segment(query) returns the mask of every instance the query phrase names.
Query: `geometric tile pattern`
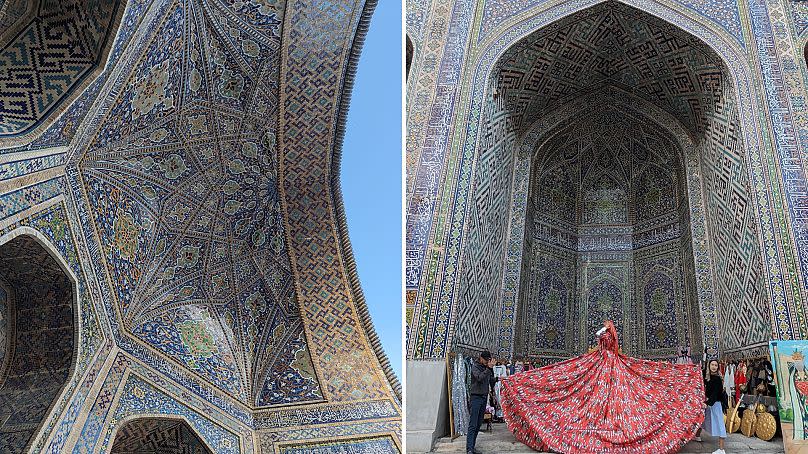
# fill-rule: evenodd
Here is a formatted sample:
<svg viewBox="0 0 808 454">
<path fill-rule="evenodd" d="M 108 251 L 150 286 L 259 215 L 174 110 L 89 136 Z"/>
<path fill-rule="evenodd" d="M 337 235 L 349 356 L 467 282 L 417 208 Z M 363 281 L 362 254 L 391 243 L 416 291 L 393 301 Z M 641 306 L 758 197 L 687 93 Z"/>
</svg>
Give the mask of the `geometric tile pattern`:
<svg viewBox="0 0 808 454">
<path fill-rule="evenodd" d="M 714 0 L 677 0 L 682 4 L 695 11 L 700 15 L 710 19 L 716 23 L 733 37 L 742 45 L 744 44 L 741 16 L 739 9 L 739 2 L 734 1 Z"/>
<path fill-rule="evenodd" d="M 61 194 L 63 190 L 61 183 L 61 178 L 57 177 L 0 195 L 0 219 L 5 219 L 22 212 L 37 204 L 45 202 L 54 198 Z"/>
<path fill-rule="evenodd" d="M 493 348 L 497 330 L 497 309 L 500 280 L 504 269 L 504 256 L 507 233 L 507 213 L 510 197 L 509 191 L 514 159 L 513 153 L 516 131 L 506 129 L 513 124 L 509 119 L 507 110 L 501 101 L 489 104 L 485 136 L 481 145 L 478 167 L 485 170 L 476 173 L 474 197 L 469 216 L 469 225 L 462 262 L 464 278 L 457 302 L 458 306 L 456 343 L 458 347 L 473 351 L 482 348 Z"/>
<path fill-rule="evenodd" d="M 771 330 L 770 308 L 764 285 L 760 241 L 755 221 L 748 175 L 745 169 L 746 156 L 739 132 L 738 109 L 732 96 L 715 95 L 705 135 L 708 139 L 701 142 L 700 150 L 703 175 L 703 186 L 709 244 L 715 279 L 715 296 L 719 310 L 719 331 L 722 351 L 732 351 L 764 342 L 769 338 Z M 733 93 L 729 79 L 715 80 L 717 93 Z"/>
<path fill-rule="evenodd" d="M 0 34 L 0 40 L 5 35 L 14 31 L 15 25 L 19 26 L 23 22 L 27 23 L 30 16 L 34 14 L 36 10 L 37 2 L 25 0 L 6 0 L 0 4 L 0 30 L 3 30 Z"/>
<path fill-rule="evenodd" d="M 677 2 L 695 11 L 700 15 L 714 22 L 742 44 L 744 43 L 740 14 L 737 2 L 721 0 L 677 0 Z M 535 2 L 528 0 L 486 0 L 482 20 L 480 26 L 480 39 L 489 34 L 505 21 L 515 15 L 535 6 Z"/>
<path fill-rule="evenodd" d="M 19 32 L 2 45 L 0 54 L 0 137 L 8 137 L 21 135 L 43 126 L 46 121 L 55 117 L 54 112 L 64 107 L 68 98 L 72 98 L 99 66 L 103 67 L 105 58 L 104 49 L 109 49 L 108 42 L 117 30 L 116 21 L 123 7 L 119 1 L 109 0 L 90 3 L 75 1 L 50 2 L 41 0 L 34 6 L 36 14 L 26 18 L 29 22 L 19 28 Z"/>
<path fill-rule="evenodd" d="M 272 409 L 256 413 L 253 425 L 257 430 L 271 430 L 280 431 L 284 430 L 289 426 L 299 426 L 307 424 L 326 424 L 338 422 L 345 423 L 378 419 L 385 419 L 394 418 L 397 414 L 397 408 L 392 402 L 385 400 L 374 400 L 369 401 L 350 403 L 335 403 L 327 406 L 328 413 L 320 411 L 324 406 L 305 408 L 292 407 L 285 409 Z"/>
<path fill-rule="evenodd" d="M 385 421 L 377 421 L 358 424 L 344 423 L 340 425 L 317 426 L 311 427 L 302 426 L 291 429 L 286 429 L 284 433 L 263 431 L 258 432 L 261 453 L 275 453 L 287 446 L 295 447 L 308 444 L 323 445 L 333 444 L 340 445 L 338 449 L 362 449 L 366 446 L 365 439 L 387 438 L 391 443 L 371 443 L 379 453 L 395 453 L 400 452 L 401 426 L 395 419 L 389 419 Z"/>
<path fill-rule="evenodd" d="M 143 418 L 128 421 L 118 430 L 111 450 L 112 454 L 130 454 L 150 452 L 169 454 L 212 454 L 212 452 L 184 421 L 179 420 L 156 418 Z"/>
<path fill-rule="evenodd" d="M 481 49 L 498 39 L 495 32 L 501 32 L 515 26 L 515 19 L 538 18 L 539 10 L 543 16 L 557 19 L 577 11 L 584 6 L 602 2 L 511 0 L 503 1 L 487 0 L 475 8 L 482 11 L 482 20 L 476 21 L 467 13 L 476 7 L 463 0 L 457 0 L 453 4 L 433 5 L 431 10 L 416 9 L 417 2 L 408 3 L 408 30 L 430 29 L 430 36 L 423 38 L 430 43 L 421 46 L 423 57 L 416 60 L 415 64 L 424 66 L 424 74 L 417 74 L 410 86 L 411 95 L 408 105 L 408 135 L 407 146 L 408 192 L 406 271 L 406 285 L 409 290 L 415 290 L 422 284 L 432 286 L 431 282 L 441 279 L 434 275 L 425 276 L 430 283 L 421 282 L 421 273 L 440 251 L 425 255 L 430 236 L 443 231 L 442 227 L 431 225 L 433 217 L 446 217 L 435 213 L 436 208 L 441 206 L 437 197 L 444 177 L 443 172 L 449 147 L 447 138 L 452 137 L 452 124 L 456 110 L 465 108 L 463 102 L 456 98 L 456 87 L 462 83 L 461 78 L 467 77 L 474 62 L 465 59 L 463 51 L 467 46 L 463 40 L 477 38 Z M 690 6 L 708 21 L 713 21 L 735 34 L 735 39 L 743 42 L 737 9 L 733 2 L 693 2 Z M 655 15 L 667 18 L 669 8 L 683 9 L 676 0 L 658 0 L 671 5 Z M 629 1 L 641 10 L 648 6 L 646 1 Z M 520 26 L 517 35 L 521 37 L 533 30 Z M 443 32 L 449 24 L 451 33 Z M 581 56 L 573 49 L 570 55 Z M 442 198 L 450 198 L 451 194 L 442 194 Z M 415 21 L 418 16 L 423 22 Z M 478 52 L 473 58 L 481 57 Z"/>
<path fill-rule="evenodd" d="M 150 1 L 136 0 L 117 7 L 121 18 L 116 18 L 113 24 L 116 28 L 116 33 L 110 34 L 107 44 L 112 47 L 108 50 L 104 49 L 105 55 L 96 69 L 84 79 L 71 95 L 66 97 L 47 119 L 27 133 L 0 138 L 0 154 L 45 149 L 53 147 L 68 146 L 114 68 L 123 52 L 128 46 L 136 32 L 140 28 L 152 2 Z M 8 41 L 7 37 L 16 33 L 0 36 L 2 42 Z M 21 25 L 28 24 L 26 19 L 17 22 Z M 38 2 L 30 2 L 33 6 L 37 6 Z"/>
<path fill-rule="evenodd" d="M 288 64 L 280 79 L 279 149 L 279 185 L 284 216 L 288 221 L 289 254 L 296 274 L 297 294 L 316 368 L 320 375 L 324 396 L 331 402 L 393 398 L 394 394 L 390 379 L 384 377 L 379 343 L 372 331 L 355 275 L 348 271 L 354 266 L 343 221 L 344 215 L 339 193 L 334 184 L 338 179 L 341 134 L 346 113 L 346 92 L 321 87 L 338 87 L 341 74 L 354 75 L 361 38 L 354 42 L 352 30 L 358 29 L 362 37 L 375 2 L 362 5 L 318 0 L 306 4 L 306 8 L 292 8 L 286 11 L 288 27 L 284 31 L 285 48 L 282 59 Z M 323 35 L 323 30 L 347 30 L 343 33 Z"/>
<path fill-rule="evenodd" d="M 12 339 L 8 346 L 8 368 L 0 372 L 0 452 L 22 452 L 31 442 L 33 436 L 40 427 L 48 409 L 53 404 L 67 381 L 74 358 L 74 326 L 73 289 L 70 281 L 49 252 L 30 236 L 22 235 L 0 246 L 0 280 L 6 284 L 10 297 L 4 304 L 11 319 L 7 326 L 13 326 Z"/>
<path fill-rule="evenodd" d="M 21 160 L 0 164 L 0 181 L 10 179 L 30 173 L 49 169 L 61 165 L 65 156 L 63 152 L 55 154 L 39 157 Z"/>
<path fill-rule="evenodd" d="M 102 328 L 105 318 L 103 313 L 99 313 L 90 296 L 91 291 L 84 273 L 78 254 L 78 245 L 71 233 L 68 213 L 64 202 L 56 202 L 38 212 L 17 222 L 5 225 L 0 231 L 0 235 L 10 235 L 30 233 L 40 235 L 43 241 L 52 245 L 51 252 L 63 259 L 76 278 L 77 297 L 80 315 L 81 332 L 74 342 L 75 371 L 83 371 L 87 374 L 84 378 L 74 374 L 65 384 L 65 390 L 71 397 L 56 401 L 51 411 L 51 417 L 43 422 L 44 432 L 53 433 L 54 442 L 58 445 L 64 442 L 70 427 L 77 417 L 88 391 L 97 375 L 97 363 L 93 363 L 95 354 L 109 349 L 109 344 L 102 346 L 103 339 Z M 44 440 L 40 437 L 30 449 L 34 452 L 40 452 L 43 448 Z M 59 448 L 47 452 L 60 452 Z"/>
<path fill-rule="evenodd" d="M 6 147 L 14 145 L 16 147 L 0 149 L 0 154 L 16 151 L 36 150 L 68 145 L 71 141 L 99 94 L 107 79 L 142 23 L 151 5 L 151 1 L 138 0 L 129 2 L 117 8 L 122 17 L 116 20 L 117 34 L 111 35 L 108 44 L 112 46 L 102 61 L 106 65 L 100 65 L 80 84 L 86 88 L 76 89 L 74 94 L 67 97 L 57 109 L 44 121 L 30 132 L 12 137 L 6 137 L 0 140 Z"/>
<path fill-rule="evenodd" d="M 9 360 L 10 346 L 10 342 L 13 337 L 13 330 L 14 326 L 9 317 L 10 313 L 10 306 L 11 302 L 9 298 L 9 291 L 6 283 L 5 287 L 2 281 L 0 281 L 0 381 L 5 375 L 5 371 L 7 367 L 7 360 Z"/>
<path fill-rule="evenodd" d="M 546 39 L 530 41 L 535 46 L 521 49 L 527 55 L 515 55 L 514 68 L 495 69 L 496 81 L 516 89 L 511 93 L 510 124 L 514 129 L 520 124 L 529 124 L 532 119 L 521 119 L 524 111 L 541 112 L 551 101 L 557 105 L 579 89 L 586 90 L 605 82 L 641 87 L 635 93 L 659 103 L 671 112 L 679 113 L 685 123 L 695 129 L 702 113 L 698 91 L 699 81 L 715 71 L 717 60 L 695 50 L 697 43 L 691 36 L 677 40 L 670 38 L 676 28 L 658 20 L 634 20 L 639 13 L 629 8 L 619 8 L 611 3 L 593 7 L 577 16 L 575 21 L 563 20 L 542 29 Z M 455 244 L 442 245 L 431 254 L 428 266 L 423 260 L 420 250 L 429 231 L 430 213 L 419 209 L 417 215 L 413 212 L 408 223 L 408 245 L 419 244 L 408 251 L 407 288 L 419 285 L 421 269 L 429 269 L 430 282 L 423 282 L 421 288 L 441 287 L 434 282 L 447 279 L 441 295 L 430 293 L 421 297 L 437 300 L 434 306 L 420 312 L 420 326 L 437 326 L 448 322 L 444 308 L 453 306 L 455 278 L 441 275 L 439 269 L 449 270 L 450 275 L 460 268 L 452 256 L 454 251 L 461 249 Z M 421 175 L 421 171 L 445 160 L 434 156 L 429 162 L 416 167 L 410 176 L 417 175 L 413 184 L 438 188 L 433 182 L 441 181 L 434 173 Z M 450 201 L 457 197 L 458 205 L 447 205 L 465 216 L 466 195 L 448 193 L 443 196 Z M 418 192 L 409 202 L 420 206 L 427 202 L 434 206 L 432 195 Z M 620 9 L 620 15 L 611 14 L 598 24 L 596 11 L 614 7 Z M 434 333 L 419 333 L 412 346 L 418 350 Z M 446 233 L 443 227 L 436 227 L 434 235 L 451 238 L 450 242 L 460 241 L 460 236 Z M 554 45 L 563 50 L 565 45 L 570 49 L 548 60 L 546 53 L 552 51 Z M 436 258 L 445 250 L 449 256 L 446 263 L 438 268 Z M 664 57 L 681 50 L 691 61 Z M 462 173 L 458 180 L 460 187 L 471 185 L 468 174 Z M 648 57 L 640 57 L 643 46 L 649 46 L 652 64 L 647 62 Z M 587 28 L 576 34 L 571 29 L 579 22 L 584 22 Z M 526 72 L 532 58 L 539 60 L 532 73 Z M 476 226 L 468 227 L 468 241 L 473 242 Z M 451 327 L 441 333 L 435 333 L 435 338 L 446 339 Z M 684 83 L 677 83 L 672 75 L 680 72 Z M 531 98 L 543 104 L 526 106 Z M 597 43 L 605 53 L 593 50 L 593 43 Z M 470 218 L 485 219 L 485 215 L 471 214 Z M 493 269 L 495 264 L 480 264 L 482 268 Z M 530 93 L 539 92 L 543 96 L 531 97 Z M 473 203 L 469 203 L 469 210 L 477 210 Z M 561 8 L 554 16 L 564 15 Z M 489 196 L 475 195 L 478 200 Z M 628 49 L 624 53 L 618 43 Z M 441 136 L 436 128 L 433 136 Z M 434 144 L 437 140 L 430 140 L 426 144 Z M 469 130 L 476 133 L 476 125 Z M 479 171 L 474 178 L 481 178 Z M 449 107 L 441 107 L 443 113 Z M 461 225 L 447 221 L 449 225 Z M 658 76 L 664 83 L 656 81 Z M 430 322 L 421 325 L 428 318 Z"/>
<path fill-rule="evenodd" d="M 80 429 L 76 446 L 68 445 L 68 451 L 61 451 L 51 445 L 47 452 L 66 452 L 91 450 L 98 446 L 103 451 L 114 444 L 117 421 L 126 421 L 144 414 L 155 415 L 178 416 L 189 422 L 195 433 L 215 452 L 227 453 L 276 452 L 275 446 L 297 445 L 318 442 L 324 439 L 333 442 L 339 439 L 344 448 L 349 448 L 355 440 L 360 447 L 366 439 L 395 434 L 396 439 L 400 439 L 400 418 L 388 402 L 368 403 L 351 403 L 332 409 L 328 406 L 274 410 L 278 413 L 253 427 L 243 425 L 220 411 L 210 408 L 204 397 L 190 396 L 181 403 L 176 396 L 183 392 L 170 380 L 166 380 L 161 373 L 140 366 L 125 354 L 121 353 L 110 360 L 111 367 L 104 377 L 102 389 L 92 396 L 91 413 Z M 252 430 L 270 426 L 273 431 L 259 430 L 261 448 L 252 448 Z M 378 452 L 399 452 L 397 448 Z M 344 413 L 353 413 L 354 421 Z"/>
<path fill-rule="evenodd" d="M 790 268 L 796 261 L 799 270 L 791 268 L 781 275 L 783 280 L 775 282 L 775 296 L 786 301 L 775 301 L 771 308 L 775 337 L 782 339 L 803 339 L 808 337 L 808 305 L 804 301 L 808 275 L 808 213 L 803 209 L 808 190 L 808 117 L 806 113 L 805 56 L 805 39 L 794 34 L 801 33 L 799 15 L 794 17 L 795 23 L 789 23 L 787 7 L 799 2 L 772 3 L 759 0 L 750 0 L 748 4 L 751 30 L 754 37 L 755 49 L 754 58 L 759 62 L 760 78 L 757 82 L 765 91 L 765 104 L 768 114 L 765 125 L 771 137 L 779 173 L 769 176 L 771 184 L 759 183 L 754 189 L 759 193 L 777 195 L 783 199 L 785 206 L 774 211 L 772 217 L 780 221 L 780 228 L 762 231 L 767 243 L 766 252 L 783 248 L 782 259 Z M 773 265 L 775 261 L 767 256 L 768 265 Z M 783 238 L 793 237 L 793 244 Z M 800 9 L 806 14 L 804 4 Z"/>
<path fill-rule="evenodd" d="M 796 35 L 797 38 L 803 38 L 803 36 L 808 30 L 808 6 L 803 2 L 795 1 L 787 2 L 790 7 L 790 12 L 792 16 Z"/>
<path fill-rule="evenodd" d="M 407 248 L 405 261 L 405 284 L 408 289 L 416 288 L 421 279 L 422 266 L 425 260 L 425 253 L 422 248 L 427 243 L 432 225 L 432 213 L 437 203 L 434 193 L 440 182 L 448 145 L 445 139 L 451 134 L 452 113 L 460 103 L 456 89 L 462 77 L 462 62 L 466 55 L 468 32 L 474 17 L 476 0 L 457 0 L 453 2 L 435 3 L 423 10 L 409 9 L 413 1 L 408 2 L 408 30 L 410 17 L 414 15 L 426 15 L 424 23 L 418 24 L 418 29 L 429 30 L 429 39 L 436 41 L 429 46 L 421 47 L 416 43 L 418 51 L 411 70 L 411 83 L 409 92 L 417 92 L 427 95 L 422 98 L 408 100 L 407 128 L 407 169 L 412 171 L 407 177 L 407 188 L 408 198 L 406 239 L 407 245 L 418 244 L 419 248 Z M 444 46 L 444 42 L 453 42 L 453 46 Z"/>
<path fill-rule="evenodd" d="M 651 20 L 640 22 L 638 12 L 629 8 L 607 5 L 592 8 L 528 37 L 508 51 L 495 71 L 499 96 L 489 103 L 485 114 L 486 132 L 482 138 L 478 168 L 491 170 L 476 173 L 463 265 L 465 275 L 458 302 L 456 346 L 474 349 L 493 345 L 498 330 L 489 314 L 499 312 L 498 284 L 502 271 L 509 188 L 515 138 L 520 128 L 533 124 L 539 114 L 604 84 L 630 88 L 636 95 L 658 104 L 694 128 L 703 128 L 700 87 L 697 81 L 719 70 L 720 66 L 689 38 L 673 33 L 662 24 Z M 573 228 L 578 224 L 627 224 L 629 217 L 643 223 L 676 210 L 675 198 L 664 200 L 659 194 L 676 194 L 675 187 L 666 177 L 673 153 L 669 150 L 656 160 L 663 170 L 633 168 L 632 163 L 660 147 L 660 139 L 638 133 L 639 137 L 628 140 L 620 137 L 621 131 L 637 129 L 634 125 L 617 125 L 614 112 L 604 112 L 590 123 L 568 128 L 545 145 L 550 155 L 563 144 L 554 145 L 552 141 L 574 141 L 591 135 L 599 139 L 588 145 L 574 143 L 556 153 L 575 157 L 581 164 L 574 166 L 557 164 L 545 178 L 535 169 L 533 181 L 549 188 L 533 206 L 558 211 L 558 221 Z M 546 230 L 557 236 L 562 225 L 535 227 L 534 236 Z M 583 243 L 600 242 L 596 231 L 574 241 Z M 599 162 L 609 165 L 616 162 L 615 171 L 597 170 Z M 544 156 L 535 165 L 546 166 L 553 162 L 553 156 Z M 636 212 L 628 212 L 627 200 L 637 201 Z M 674 73 L 687 83 L 672 84 Z M 589 155 L 577 157 L 581 150 L 588 150 Z M 613 241 L 614 237 L 602 236 L 602 240 Z M 528 316 L 521 321 L 532 326 Z M 689 62 L 686 66 L 682 55 L 687 55 Z M 631 305 L 625 290 L 627 308 Z M 536 216 L 544 214 L 537 207 Z M 642 228 L 654 229 L 650 223 Z"/>
<path fill-rule="evenodd" d="M 589 90 L 593 90 L 604 84 L 616 85 L 654 103 L 676 117 L 696 135 L 704 130 L 707 110 L 702 94 L 706 83 L 721 70 L 720 59 L 695 38 L 680 32 L 673 26 L 628 6 L 607 2 L 569 17 L 538 31 L 511 48 L 500 60 L 500 66 L 493 71 L 510 113 L 514 128 L 532 124 L 541 113 Z"/>
<path fill-rule="evenodd" d="M 205 446 L 217 453 L 232 454 L 242 452 L 253 452 L 248 428 L 235 422 L 227 415 L 214 410 L 199 410 L 207 405 L 203 400 L 192 398 L 180 403 L 175 396 L 179 390 L 169 381 L 165 381 L 159 374 L 140 367 L 124 354 L 120 353 L 109 360 L 109 372 L 101 380 L 101 387 L 91 399 L 91 412 L 81 427 L 73 428 L 77 436 L 71 451 L 86 452 L 97 448 L 102 452 L 109 452 L 116 440 L 116 433 L 119 425 L 124 426 L 126 421 L 137 420 L 143 416 L 180 418 L 190 426 L 194 435 L 203 441 Z M 51 445 L 48 452 L 58 452 Z"/>
</svg>

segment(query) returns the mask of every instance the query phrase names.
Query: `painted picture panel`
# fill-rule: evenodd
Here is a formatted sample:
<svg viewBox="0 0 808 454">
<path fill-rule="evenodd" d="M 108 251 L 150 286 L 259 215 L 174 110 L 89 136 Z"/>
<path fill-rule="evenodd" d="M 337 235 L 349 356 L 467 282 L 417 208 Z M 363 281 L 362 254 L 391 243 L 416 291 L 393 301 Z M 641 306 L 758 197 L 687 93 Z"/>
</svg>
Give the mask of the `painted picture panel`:
<svg viewBox="0 0 808 454">
<path fill-rule="evenodd" d="M 808 371 L 805 366 L 805 358 L 808 353 L 808 340 L 798 340 L 794 341 L 770 341 L 770 350 L 776 378 L 778 404 L 784 439 L 790 439 L 796 441 L 808 439 Z"/>
</svg>

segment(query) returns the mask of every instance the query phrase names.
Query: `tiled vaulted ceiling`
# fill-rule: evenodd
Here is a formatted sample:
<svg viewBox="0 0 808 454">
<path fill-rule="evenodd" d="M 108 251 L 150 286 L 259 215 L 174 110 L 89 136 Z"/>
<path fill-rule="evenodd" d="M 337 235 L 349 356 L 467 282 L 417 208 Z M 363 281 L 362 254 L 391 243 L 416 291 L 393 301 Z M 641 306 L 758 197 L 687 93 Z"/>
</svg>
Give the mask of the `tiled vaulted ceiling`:
<svg viewBox="0 0 808 454">
<path fill-rule="evenodd" d="M 707 46 L 691 36 L 683 34 L 670 24 L 619 2 L 606 2 L 568 17 L 527 37 L 508 51 L 500 60 L 499 70 L 495 72 L 500 89 L 504 91 L 506 101 L 519 126 L 527 127 L 544 112 L 588 92 L 593 92 L 607 85 L 613 85 L 634 93 L 660 106 L 675 116 L 695 134 L 703 130 L 704 114 L 712 108 L 713 95 L 722 88 L 723 64 Z"/>
<path fill-rule="evenodd" d="M 279 198 L 277 150 L 279 53 L 283 3 L 212 1 L 173 2 L 114 78 L 105 114 L 99 115 L 93 132 L 69 165 L 80 175 L 80 196 L 86 201 L 100 247 L 98 254 L 113 289 L 117 312 L 124 329 L 148 346 L 168 356 L 251 407 L 323 400 L 307 345 L 296 297 Z"/>
</svg>

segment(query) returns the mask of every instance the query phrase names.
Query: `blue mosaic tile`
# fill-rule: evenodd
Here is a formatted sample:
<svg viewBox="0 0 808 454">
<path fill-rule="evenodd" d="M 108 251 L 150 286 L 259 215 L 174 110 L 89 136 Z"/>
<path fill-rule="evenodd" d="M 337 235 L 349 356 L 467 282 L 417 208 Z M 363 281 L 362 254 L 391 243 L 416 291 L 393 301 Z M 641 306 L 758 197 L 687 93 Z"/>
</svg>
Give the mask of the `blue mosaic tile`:
<svg viewBox="0 0 808 454">
<path fill-rule="evenodd" d="M 56 177 L 15 191 L 0 195 L 0 220 L 4 219 L 19 213 L 36 205 L 47 201 L 61 194 L 62 194 L 61 177 Z"/>
<path fill-rule="evenodd" d="M 9 179 L 59 166 L 64 163 L 65 153 L 56 154 L 24 160 L 14 161 L 6 163 L 0 164 L 0 181 Z"/>
</svg>

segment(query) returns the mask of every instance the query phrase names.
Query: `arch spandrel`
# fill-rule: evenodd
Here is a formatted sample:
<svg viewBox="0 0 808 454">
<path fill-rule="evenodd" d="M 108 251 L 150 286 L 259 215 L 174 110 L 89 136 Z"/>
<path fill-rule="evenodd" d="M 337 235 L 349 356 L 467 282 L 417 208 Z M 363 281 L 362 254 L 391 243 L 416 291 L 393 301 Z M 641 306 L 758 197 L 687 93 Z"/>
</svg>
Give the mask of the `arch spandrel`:
<svg viewBox="0 0 808 454">
<path fill-rule="evenodd" d="M 743 34 L 743 26 L 741 18 L 742 9 L 737 2 L 719 2 L 709 3 L 690 0 L 680 0 L 669 4 L 677 7 L 681 12 L 710 25 L 730 38 L 738 42 L 741 46 L 745 45 L 745 38 Z M 530 0 L 518 0 L 514 1 L 502 0 L 485 0 L 483 8 L 483 19 L 480 25 L 479 40 L 485 39 L 505 26 L 515 17 L 528 15 L 534 6 Z"/>
</svg>

